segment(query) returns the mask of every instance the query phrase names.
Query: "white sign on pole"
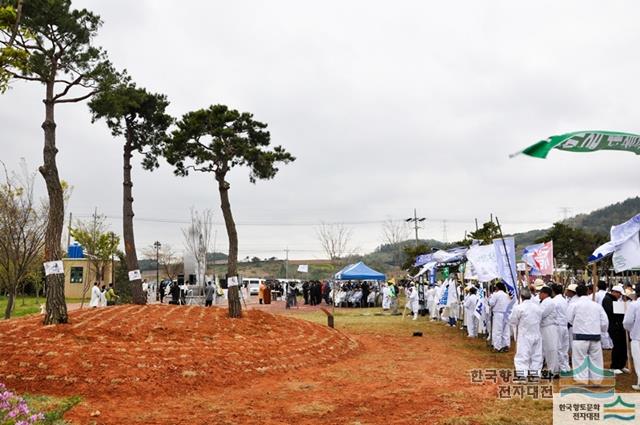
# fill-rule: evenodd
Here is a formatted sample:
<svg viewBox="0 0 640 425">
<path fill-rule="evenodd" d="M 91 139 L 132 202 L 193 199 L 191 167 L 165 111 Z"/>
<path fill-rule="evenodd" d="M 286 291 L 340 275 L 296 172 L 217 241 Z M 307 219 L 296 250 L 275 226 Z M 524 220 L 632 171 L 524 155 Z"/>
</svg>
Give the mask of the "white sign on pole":
<svg viewBox="0 0 640 425">
<path fill-rule="evenodd" d="M 230 288 L 239 285 L 237 276 L 232 276 L 227 278 L 227 287 Z"/>
<path fill-rule="evenodd" d="M 64 274 L 64 269 L 63 262 L 60 260 L 56 261 L 46 262 L 44 264 L 45 271 L 45 276 L 59 274 Z"/>
<path fill-rule="evenodd" d="M 140 280 L 142 277 L 140 270 L 134 270 L 128 272 L 129 281 L 131 281 Z"/>
</svg>

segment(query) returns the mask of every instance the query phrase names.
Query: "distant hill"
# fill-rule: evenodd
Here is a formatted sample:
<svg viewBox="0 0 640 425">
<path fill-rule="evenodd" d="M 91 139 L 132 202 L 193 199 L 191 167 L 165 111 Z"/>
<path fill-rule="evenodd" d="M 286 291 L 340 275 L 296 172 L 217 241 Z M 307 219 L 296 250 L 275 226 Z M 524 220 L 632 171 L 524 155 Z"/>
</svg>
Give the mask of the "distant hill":
<svg viewBox="0 0 640 425">
<path fill-rule="evenodd" d="M 640 212 L 640 197 L 635 197 L 594 211 L 588 214 L 580 214 L 565 221 L 568 225 L 586 230 L 592 233 L 599 233 L 605 235 L 609 234 L 611 226 L 624 222 Z"/>
<path fill-rule="evenodd" d="M 594 211 L 586 214 L 580 214 L 562 221 L 560 221 L 572 227 L 581 229 L 594 234 L 609 235 L 611 226 L 624 222 L 640 212 L 640 197 L 635 197 Z M 512 235 L 515 236 L 518 247 L 523 247 L 535 243 L 535 240 L 543 237 L 549 229 L 539 229 Z"/>
</svg>

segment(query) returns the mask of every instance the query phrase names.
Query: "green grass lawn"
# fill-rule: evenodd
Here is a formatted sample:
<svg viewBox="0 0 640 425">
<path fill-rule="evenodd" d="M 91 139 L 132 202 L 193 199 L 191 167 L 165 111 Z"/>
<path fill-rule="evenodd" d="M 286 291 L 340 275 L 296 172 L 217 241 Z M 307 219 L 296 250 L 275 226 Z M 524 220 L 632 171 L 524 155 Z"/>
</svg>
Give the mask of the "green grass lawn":
<svg viewBox="0 0 640 425">
<path fill-rule="evenodd" d="M 40 305 L 46 302 L 44 297 L 37 298 L 32 296 L 25 297 L 18 297 L 15 303 L 14 310 L 10 317 L 14 318 L 32 314 L 36 314 L 40 312 Z M 7 305 L 8 299 L 6 296 L 0 296 L 0 317 L 4 318 L 4 313 Z M 80 302 L 80 299 L 67 298 L 67 303 L 76 303 Z"/>
</svg>

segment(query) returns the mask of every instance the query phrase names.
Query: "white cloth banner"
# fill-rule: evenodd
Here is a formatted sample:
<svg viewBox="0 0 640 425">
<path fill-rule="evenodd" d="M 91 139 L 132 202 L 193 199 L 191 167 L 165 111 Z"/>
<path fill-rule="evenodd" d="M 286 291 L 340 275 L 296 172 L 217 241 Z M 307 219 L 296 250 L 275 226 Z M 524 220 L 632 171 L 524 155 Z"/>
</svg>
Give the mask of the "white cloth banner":
<svg viewBox="0 0 640 425">
<path fill-rule="evenodd" d="M 232 276 L 227 278 L 227 287 L 230 288 L 239 285 L 237 276 Z"/>
<path fill-rule="evenodd" d="M 297 271 L 301 273 L 308 273 L 308 265 L 299 265 Z"/>
<path fill-rule="evenodd" d="M 140 280 L 142 277 L 140 270 L 134 270 L 128 272 L 129 281 L 131 282 L 136 280 Z"/>
<path fill-rule="evenodd" d="M 456 281 L 452 279 L 448 279 L 448 286 L 449 290 L 448 291 L 447 306 L 450 306 L 454 304 L 458 303 L 458 291 L 456 283 Z"/>
<path fill-rule="evenodd" d="M 640 214 L 638 214 L 626 222 L 616 226 L 612 226 L 610 233 L 611 240 L 597 248 L 589 259 L 590 262 L 598 260 L 607 255 L 622 249 L 622 245 L 635 236 L 637 238 L 640 231 Z M 626 251 L 626 256 L 629 256 L 633 246 L 629 244 L 625 247 Z M 616 272 L 629 269 L 616 269 Z"/>
<path fill-rule="evenodd" d="M 60 260 L 56 261 L 46 262 L 44 264 L 45 274 L 46 276 L 51 275 L 60 274 L 64 274 L 64 269 L 63 262 Z"/>
<path fill-rule="evenodd" d="M 426 263 L 414 277 L 415 278 L 421 276 L 428 271 L 431 271 L 435 267 L 437 263 L 435 261 L 431 261 L 431 262 Z"/>
<path fill-rule="evenodd" d="M 637 233 L 631 237 L 617 248 L 613 256 L 613 264 L 616 273 L 632 269 L 633 268 L 640 267 L 640 238 L 639 233 Z"/>
<path fill-rule="evenodd" d="M 487 282 L 499 277 L 500 277 L 497 260 L 496 250 L 493 244 L 489 245 L 477 245 L 470 247 L 467 253 L 467 259 L 471 264 L 478 280 L 482 282 Z"/>
<path fill-rule="evenodd" d="M 464 273 L 464 279 L 467 280 L 476 280 L 477 282 L 478 278 L 477 273 L 476 273 L 472 263 L 469 261 L 466 262 Z"/>
</svg>

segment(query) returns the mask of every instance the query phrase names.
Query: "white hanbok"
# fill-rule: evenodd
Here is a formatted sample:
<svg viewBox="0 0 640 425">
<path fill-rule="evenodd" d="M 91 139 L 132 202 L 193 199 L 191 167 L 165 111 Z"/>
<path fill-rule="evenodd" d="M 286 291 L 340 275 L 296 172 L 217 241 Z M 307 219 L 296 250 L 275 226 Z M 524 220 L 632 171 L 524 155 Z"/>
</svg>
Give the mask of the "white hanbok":
<svg viewBox="0 0 640 425">
<path fill-rule="evenodd" d="M 515 328 L 517 333 L 516 348 L 516 353 L 514 359 L 514 364 L 516 372 L 519 376 L 535 375 L 539 375 L 543 363 L 542 346 L 542 339 L 540 331 L 540 326 L 542 314 L 542 309 L 540 305 L 531 299 L 527 299 L 514 307 L 509 320 L 510 324 Z"/>
<path fill-rule="evenodd" d="M 540 306 L 542 310 L 541 331 L 543 356 L 548 370 L 553 373 L 558 373 L 560 369 L 558 359 L 558 336 L 557 323 L 556 306 L 551 297 L 549 297 L 540 302 Z"/>
<path fill-rule="evenodd" d="M 504 291 L 500 290 L 493 293 L 489 299 L 488 303 L 491 308 L 493 316 L 492 325 L 492 332 L 491 339 L 494 349 L 498 350 L 510 347 L 510 334 L 508 318 L 508 310 L 511 300 L 509 296 Z"/>
<path fill-rule="evenodd" d="M 390 307 L 390 303 L 389 290 L 388 286 L 384 285 L 382 289 L 382 306 L 383 310 L 388 310 Z"/>
<path fill-rule="evenodd" d="M 601 333 L 606 332 L 609 324 L 607 316 L 602 306 L 593 301 L 590 296 L 585 295 L 572 302 L 568 308 L 567 319 L 568 323 L 572 325 L 573 334 L 572 347 L 572 365 L 574 372 L 574 379 L 581 384 L 601 384 L 603 377 L 602 373 L 603 367 L 603 356 L 600 338 Z"/>
<path fill-rule="evenodd" d="M 408 295 L 406 308 L 408 308 L 412 311 L 413 315 L 413 320 L 417 320 L 419 311 L 419 296 L 417 288 L 411 288 L 410 294 Z"/>
<path fill-rule="evenodd" d="M 100 293 L 99 307 L 105 307 L 107 306 L 106 293 L 106 288 L 105 290 L 101 290 Z"/>
<path fill-rule="evenodd" d="M 475 310 L 477 306 L 478 300 L 478 296 L 475 294 L 470 294 L 465 298 L 464 303 L 464 312 L 468 335 L 470 337 L 477 337 L 478 331 L 478 319 L 475 315 Z"/>
<path fill-rule="evenodd" d="M 93 307 L 97 307 L 100 306 L 101 297 L 101 293 L 100 288 L 96 285 L 95 284 L 92 288 L 91 297 L 89 306 L 93 308 Z"/>
</svg>

